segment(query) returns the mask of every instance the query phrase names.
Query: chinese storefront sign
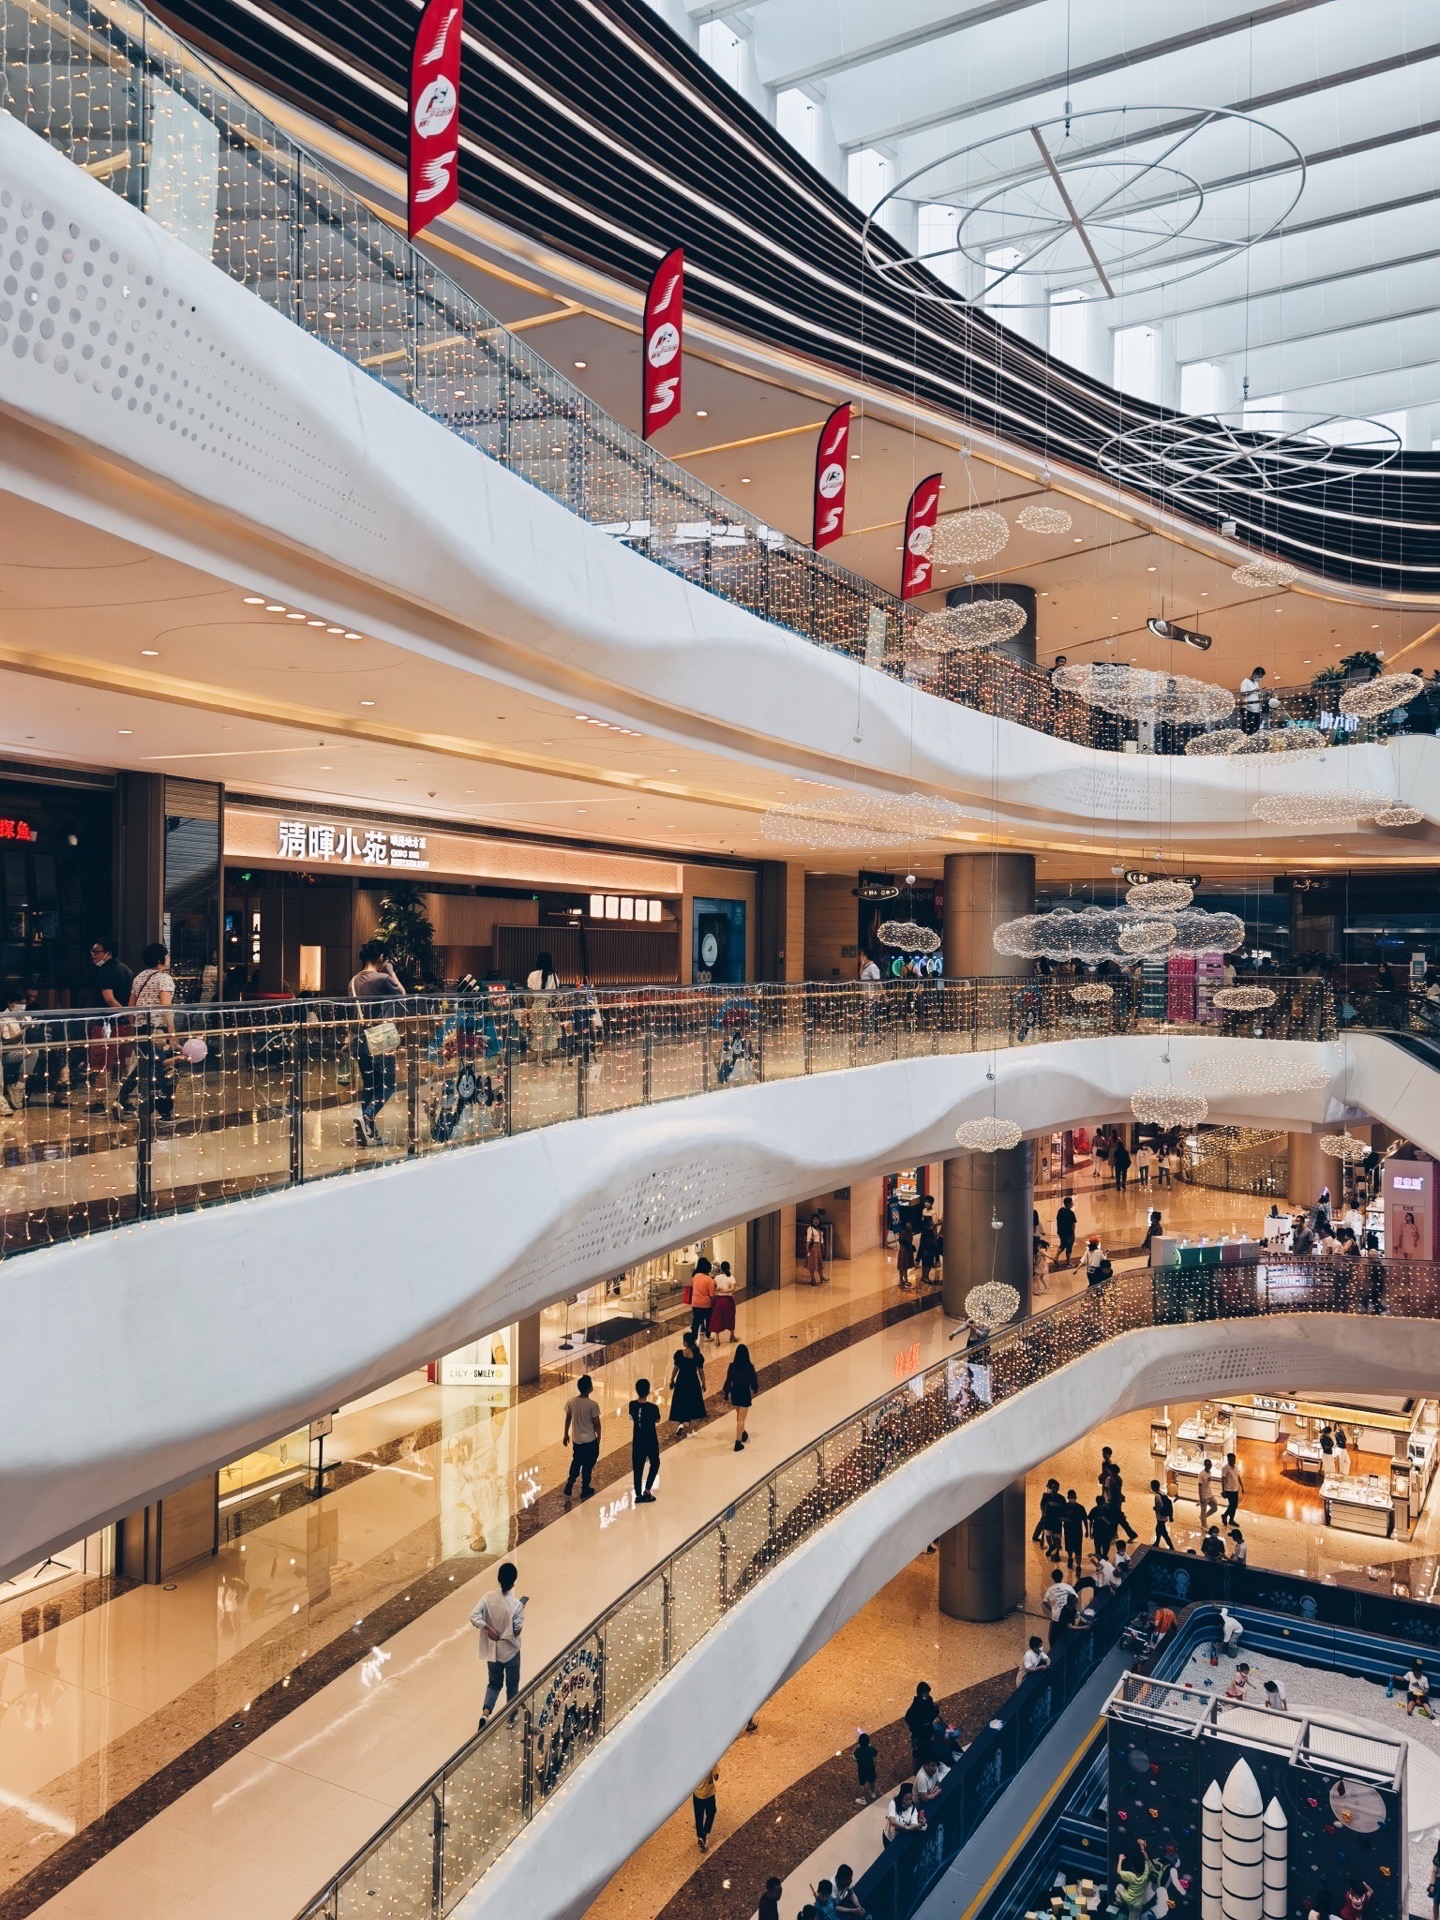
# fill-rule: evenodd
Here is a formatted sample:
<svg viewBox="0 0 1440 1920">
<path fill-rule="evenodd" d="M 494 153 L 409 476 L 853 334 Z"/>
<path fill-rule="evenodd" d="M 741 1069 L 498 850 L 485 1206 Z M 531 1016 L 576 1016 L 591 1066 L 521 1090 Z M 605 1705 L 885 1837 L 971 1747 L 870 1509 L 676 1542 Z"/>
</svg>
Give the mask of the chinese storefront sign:
<svg viewBox="0 0 1440 1920">
<path fill-rule="evenodd" d="M 287 860 L 397 869 L 428 870 L 427 836 L 376 828 L 356 828 L 282 818 L 277 825 L 277 856 Z"/>
</svg>

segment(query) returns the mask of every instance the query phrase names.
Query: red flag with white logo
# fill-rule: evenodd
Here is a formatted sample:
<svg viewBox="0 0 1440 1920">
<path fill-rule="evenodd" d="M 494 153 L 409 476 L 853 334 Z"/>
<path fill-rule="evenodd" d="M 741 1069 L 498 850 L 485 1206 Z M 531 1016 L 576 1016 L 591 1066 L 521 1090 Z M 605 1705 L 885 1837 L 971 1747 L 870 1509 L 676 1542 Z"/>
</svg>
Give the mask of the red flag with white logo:
<svg viewBox="0 0 1440 1920">
<path fill-rule="evenodd" d="M 901 582 L 901 599 L 907 600 L 927 592 L 931 587 L 933 575 L 933 548 L 942 478 L 938 472 L 923 479 L 912 494 L 906 510 Z"/>
<path fill-rule="evenodd" d="M 411 239 L 458 201 L 459 94 L 463 0 L 428 0 L 419 20 L 412 51 L 409 106 L 408 232 Z"/>
<path fill-rule="evenodd" d="M 813 545 L 817 551 L 843 537 L 850 419 L 850 403 L 846 402 L 834 409 L 822 428 L 817 445 L 814 494 Z"/>
<path fill-rule="evenodd" d="M 642 435 L 646 438 L 678 416 L 681 410 L 684 285 L 684 251 L 678 246 L 664 257 L 651 280 L 644 307 L 642 330 Z"/>
</svg>

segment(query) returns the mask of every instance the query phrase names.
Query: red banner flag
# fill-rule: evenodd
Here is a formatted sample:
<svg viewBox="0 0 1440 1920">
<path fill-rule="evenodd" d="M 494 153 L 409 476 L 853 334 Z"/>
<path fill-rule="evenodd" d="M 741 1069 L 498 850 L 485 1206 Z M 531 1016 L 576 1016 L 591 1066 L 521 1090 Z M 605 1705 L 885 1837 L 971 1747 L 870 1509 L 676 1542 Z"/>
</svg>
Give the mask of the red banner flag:
<svg viewBox="0 0 1440 1920">
<path fill-rule="evenodd" d="M 408 233 L 412 239 L 458 200 L 459 97 L 463 0 L 429 0 L 421 14 L 412 49 L 409 104 Z"/>
<path fill-rule="evenodd" d="M 934 537 L 943 475 L 935 473 L 922 480 L 912 494 L 906 511 L 900 597 L 907 600 L 927 592 L 932 585 Z"/>
<path fill-rule="evenodd" d="M 642 437 L 646 438 L 678 416 L 682 406 L 684 275 L 684 250 L 678 247 L 666 255 L 654 273 L 646 296 L 642 324 Z"/>
<path fill-rule="evenodd" d="M 813 545 L 817 551 L 843 537 L 850 419 L 850 403 L 846 402 L 834 409 L 822 428 L 817 445 L 814 494 Z"/>
</svg>

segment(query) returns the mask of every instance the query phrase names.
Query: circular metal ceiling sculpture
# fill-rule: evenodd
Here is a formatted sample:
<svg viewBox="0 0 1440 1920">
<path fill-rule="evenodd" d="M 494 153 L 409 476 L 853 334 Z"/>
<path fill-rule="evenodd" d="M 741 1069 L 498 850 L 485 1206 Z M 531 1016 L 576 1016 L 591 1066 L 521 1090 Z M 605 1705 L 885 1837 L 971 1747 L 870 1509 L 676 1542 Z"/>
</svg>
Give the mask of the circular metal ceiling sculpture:
<svg viewBox="0 0 1440 1920">
<path fill-rule="evenodd" d="M 943 514 L 936 523 L 933 551 L 936 564 L 940 566 L 965 565 L 991 558 L 1003 550 L 1010 538 L 1010 525 L 1002 514 L 988 507 Z"/>
<path fill-rule="evenodd" d="M 1289 136 L 1253 116 L 1223 108 L 1151 104 L 1075 112 L 992 136 L 929 162 L 897 183 L 871 210 L 861 240 L 866 263 L 879 277 L 902 279 L 906 293 L 955 308 L 977 302 L 993 312 L 1048 308 L 1056 294 L 1084 302 L 1153 293 L 1219 267 L 1277 229 L 1304 191 L 1305 161 Z M 901 253 L 882 224 L 887 213 L 910 230 L 920 207 L 942 210 L 954 224 L 949 243 L 918 253 Z M 1234 191 L 1237 152 L 1244 155 L 1245 192 Z"/>
<path fill-rule="evenodd" d="M 951 833 L 965 817 L 962 809 L 948 802 L 920 794 L 847 793 L 835 791 L 770 808 L 761 818 L 761 831 L 767 841 L 822 850 L 862 850 L 873 847 L 898 847 Z"/>
<path fill-rule="evenodd" d="M 1026 531 L 1037 534 L 1057 535 L 1069 532 L 1073 523 L 1071 514 L 1065 510 L 1041 504 L 1036 504 L 1023 508 L 1017 516 L 1017 524 Z"/>
<path fill-rule="evenodd" d="M 1017 1123 L 994 1116 L 985 1116 L 963 1122 L 957 1130 L 955 1139 L 959 1145 L 972 1151 L 995 1152 L 1010 1149 L 1019 1144 L 1023 1131 Z"/>
<path fill-rule="evenodd" d="M 1102 444 L 1097 455 L 1101 468 L 1127 486 L 1182 503 L 1205 514 L 1233 515 L 1251 525 L 1257 504 L 1373 474 L 1396 460 L 1402 445 L 1399 434 L 1384 422 L 1332 413 L 1248 407 L 1145 420 L 1119 429 Z M 1299 570 L 1286 561 L 1259 553 L 1249 556 L 1231 572 L 1237 584 L 1273 590 L 1290 585 Z"/>
<path fill-rule="evenodd" d="M 924 614 L 911 629 L 910 639 L 917 648 L 930 653 L 953 653 L 979 651 L 1011 639 L 1025 627 L 1027 612 L 1017 601 L 1006 598 L 986 598 Z"/>
<path fill-rule="evenodd" d="M 1132 962 L 1149 950 L 1193 954 L 1234 951 L 1244 943 L 1244 921 L 1235 914 L 1190 908 L 1151 918 L 1129 909 L 1079 908 L 1060 907 L 1000 924 L 992 940 L 997 953 L 1033 959 Z"/>
<path fill-rule="evenodd" d="M 1115 662 L 1093 662 L 1065 665 L 1052 673 L 1053 683 L 1100 710 L 1127 717 L 1183 724 L 1221 720 L 1234 712 L 1237 697 L 1225 688 L 1184 675 L 1159 672 Z"/>
<path fill-rule="evenodd" d="M 1411 673 L 1397 673 L 1380 676 L 1351 689 L 1341 696 L 1338 709 L 1342 714 L 1365 718 L 1379 717 L 1405 706 L 1421 692 L 1424 683 L 1421 676 Z"/>
</svg>

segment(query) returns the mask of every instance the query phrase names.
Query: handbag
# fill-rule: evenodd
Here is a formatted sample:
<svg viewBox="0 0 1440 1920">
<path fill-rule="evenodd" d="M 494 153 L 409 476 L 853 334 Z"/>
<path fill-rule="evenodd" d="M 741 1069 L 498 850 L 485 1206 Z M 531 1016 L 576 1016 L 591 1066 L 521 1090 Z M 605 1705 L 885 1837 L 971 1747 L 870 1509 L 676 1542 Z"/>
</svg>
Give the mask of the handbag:
<svg viewBox="0 0 1440 1920">
<path fill-rule="evenodd" d="M 685 1305 L 692 1305 L 692 1287 L 688 1282 L 682 1290 L 682 1300 Z"/>
<path fill-rule="evenodd" d="M 366 1027 L 364 1034 L 365 1044 L 372 1056 L 387 1056 L 395 1053 L 401 1045 L 401 1032 L 393 1020 L 382 1020 Z"/>
</svg>

